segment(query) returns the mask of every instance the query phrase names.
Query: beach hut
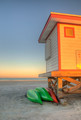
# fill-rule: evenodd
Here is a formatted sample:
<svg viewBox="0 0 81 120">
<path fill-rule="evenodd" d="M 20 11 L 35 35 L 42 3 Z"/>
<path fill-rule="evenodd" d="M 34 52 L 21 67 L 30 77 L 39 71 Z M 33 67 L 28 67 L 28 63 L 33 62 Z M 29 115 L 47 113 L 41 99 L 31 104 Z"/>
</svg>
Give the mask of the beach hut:
<svg viewBox="0 0 81 120">
<path fill-rule="evenodd" d="M 44 43 L 45 45 L 45 51 L 46 69 L 46 73 L 41 74 L 38 76 L 43 77 L 47 77 L 48 79 L 48 87 L 52 88 L 55 92 L 59 99 L 60 98 L 67 95 L 65 93 L 69 94 L 76 93 L 81 93 L 81 89 L 80 91 L 81 85 L 81 15 L 64 14 L 62 13 L 51 12 L 49 17 L 43 29 L 41 34 L 40 35 L 38 42 L 40 43 Z"/>
</svg>

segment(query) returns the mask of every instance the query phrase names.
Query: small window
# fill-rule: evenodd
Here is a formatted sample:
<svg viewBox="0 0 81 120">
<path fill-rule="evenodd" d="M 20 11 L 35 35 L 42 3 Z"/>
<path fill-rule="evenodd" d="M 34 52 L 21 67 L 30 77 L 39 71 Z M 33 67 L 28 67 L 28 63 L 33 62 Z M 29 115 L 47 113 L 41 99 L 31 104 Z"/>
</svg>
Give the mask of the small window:
<svg viewBox="0 0 81 120">
<path fill-rule="evenodd" d="M 69 37 L 74 38 L 75 37 L 74 28 L 70 27 L 64 27 L 64 37 Z"/>
</svg>

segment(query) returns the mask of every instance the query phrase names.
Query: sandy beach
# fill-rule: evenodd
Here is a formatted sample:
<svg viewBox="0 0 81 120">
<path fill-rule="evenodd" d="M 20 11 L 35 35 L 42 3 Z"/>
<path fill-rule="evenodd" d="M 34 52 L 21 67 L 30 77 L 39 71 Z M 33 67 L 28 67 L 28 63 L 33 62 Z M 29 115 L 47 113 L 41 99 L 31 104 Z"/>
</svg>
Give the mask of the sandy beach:
<svg viewBox="0 0 81 120">
<path fill-rule="evenodd" d="M 43 87 L 47 87 L 47 81 L 11 81 L 13 82 L 7 81 L 0 81 L 0 120 L 81 120 L 81 95 L 80 95 L 75 98 L 76 97 L 71 97 L 67 98 L 68 104 L 65 106 L 60 105 L 62 104 L 56 105 L 56 103 L 47 102 L 43 102 L 43 105 L 41 105 L 37 103 L 33 103 L 28 100 L 27 99 L 25 96 L 26 91 L 29 89 L 33 89 L 39 86 Z"/>
</svg>

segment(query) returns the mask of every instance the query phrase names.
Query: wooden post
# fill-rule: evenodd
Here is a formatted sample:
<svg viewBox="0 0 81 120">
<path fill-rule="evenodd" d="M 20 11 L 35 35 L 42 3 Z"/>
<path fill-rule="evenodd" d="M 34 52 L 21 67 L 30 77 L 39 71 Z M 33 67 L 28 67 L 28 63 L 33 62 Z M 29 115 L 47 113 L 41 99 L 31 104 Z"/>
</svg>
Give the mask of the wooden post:
<svg viewBox="0 0 81 120">
<path fill-rule="evenodd" d="M 58 88 L 61 89 L 62 89 L 62 78 L 58 78 Z"/>
<path fill-rule="evenodd" d="M 51 78 L 49 76 L 48 81 L 48 87 L 51 88 Z"/>
<path fill-rule="evenodd" d="M 59 99 L 59 95 L 62 94 L 60 92 L 62 89 L 62 78 L 60 77 L 58 77 L 57 86 L 57 95 Z"/>
</svg>

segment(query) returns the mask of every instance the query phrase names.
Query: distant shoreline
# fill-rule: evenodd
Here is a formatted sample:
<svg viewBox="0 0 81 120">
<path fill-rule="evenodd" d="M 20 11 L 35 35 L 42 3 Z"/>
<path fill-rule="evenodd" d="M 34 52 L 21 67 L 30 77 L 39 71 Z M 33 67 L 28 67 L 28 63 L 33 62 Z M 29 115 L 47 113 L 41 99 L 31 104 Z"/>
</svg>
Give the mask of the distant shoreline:
<svg viewBox="0 0 81 120">
<path fill-rule="evenodd" d="M 46 80 L 0 80 L 0 82 L 30 82 L 37 81 L 35 82 L 39 81 L 37 82 L 41 81 L 39 82 L 44 81 L 48 81 Z"/>
</svg>

